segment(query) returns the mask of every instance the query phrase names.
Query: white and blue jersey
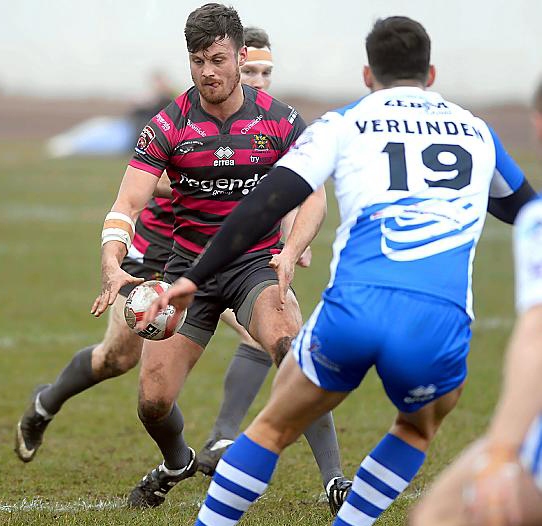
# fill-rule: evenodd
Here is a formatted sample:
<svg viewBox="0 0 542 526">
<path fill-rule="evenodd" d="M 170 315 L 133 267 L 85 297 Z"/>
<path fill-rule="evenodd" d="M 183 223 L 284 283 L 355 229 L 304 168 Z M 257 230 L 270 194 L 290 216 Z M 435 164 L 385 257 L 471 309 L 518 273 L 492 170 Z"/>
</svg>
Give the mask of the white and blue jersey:
<svg viewBox="0 0 542 526">
<path fill-rule="evenodd" d="M 462 108 L 443 99 L 439 94 L 414 87 L 397 87 L 377 91 L 342 109 L 330 112 L 307 128 L 290 151 L 277 164 L 295 172 L 316 189 L 329 177 L 333 177 L 341 220 L 333 250 L 330 281 L 321 303 L 296 340 L 294 350 L 306 374 L 317 384 L 329 390 L 352 390 L 360 382 L 368 367 L 375 364 L 380 375 L 386 376 L 384 369 L 399 360 L 410 364 L 410 370 L 422 368 L 420 362 L 433 364 L 426 372 L 400 381 L 399 376 L 409 377 L 409 367 L 390 375 L 390 382 L 404 384 L 397 393 L 383 378 L 384 385 L 393 401 L 402 409 L 411 411 L 459 385 L 466 375 L 465 359 L 470 337 L 469 322 L 473 317 L 471 283 L 474 252 L 484 224 L 489 197 L 504 198 L 514 193 L 525 182 L 522 172 L 506 152 L 494 132 L 481 120 Z M 364 340 L 357 352 L 340 350 L 341 343 L 329 332 L 343 331 L 343 339 Z M 462 328 L 455 341 L 435 338 L 435 329 L 456 333 L 458 322 Z M 455 312 L 452 316 L 429 317 L 434 309 Z M 355 375 L 351 358 L 358 354 L 359 371 Z M 459 363 L 451 363 L 451 353 L 458 357 Z M 416 300 L 405 301 L 405 292 Z M 441 319 L 447 319 L 450 326 L 441 325 Z M 426 349 L 414 355 L 414 349 Z"/>
</svg>

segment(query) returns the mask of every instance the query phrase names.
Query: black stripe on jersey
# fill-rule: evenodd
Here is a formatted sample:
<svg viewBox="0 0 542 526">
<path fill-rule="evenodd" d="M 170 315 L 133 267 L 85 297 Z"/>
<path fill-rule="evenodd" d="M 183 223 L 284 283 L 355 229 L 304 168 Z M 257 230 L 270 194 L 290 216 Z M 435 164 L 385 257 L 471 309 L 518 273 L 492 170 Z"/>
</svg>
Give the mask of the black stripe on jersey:
<svg viewBox="0 0 542 526">
<path fill-rule="evenodd" d="M 174 225 L 174 216 L 172 212 L 164 210 L 153 198 L 148 204 L 146 208 L 152 213 L 154 217 L 163 223 L 170 225 Z"/>
<path fill-rule="evenodd" d="M 182 238 L 195 244 L 203 248 L 205 247 L 214 234 L 210 235 L 194 230 L 192 227 L 188 226 L 189 227 L 177 227 L 175 230 L 175 236 Z M 276 235 L 279 229 L 279 225 L 276 225 L 270 232 L 259 240 L 256 244 L 259 244 L 271 240 L 272 237 Z"/>
<path fill-rule="evenodd" d="M 181 107 L 174 101 L 167 106 L 163 111 L 171 120 L 177 130 L 179 130 L 185 127 L 187 121 L 186 117 L 182 115 Z"/>
<path fill-rule="evenodd" d="M 180 237 L 197 245 L 204 248 L 207 243 L 212 236 L 195 230 L 189 226 L 187 227 L 176 227 L 173 234 L 177 237 Z"/>
<path fill-rule="evenodd" d="M 204 212 L 195 209 L 187 208 L 181 205 L 176 205 L 174 209 L 176 215 L 185 219 L 189 221 L 200 223 L 207 225 L 221 225 L 227 216 L 229 214 L 223 215 Z"/>
<path fill-rule="evenodd" d="M 141 236 L 144 240 L 149 242 L 151 244 L 157 245 L 162 248 L 168 251 L 171 251 L 172 243 L 172 238 L 164 236 L 157 232 L 146 227 L 141 221 L 137 221 L 135 230 L 137 234 Z"/>
</svg>

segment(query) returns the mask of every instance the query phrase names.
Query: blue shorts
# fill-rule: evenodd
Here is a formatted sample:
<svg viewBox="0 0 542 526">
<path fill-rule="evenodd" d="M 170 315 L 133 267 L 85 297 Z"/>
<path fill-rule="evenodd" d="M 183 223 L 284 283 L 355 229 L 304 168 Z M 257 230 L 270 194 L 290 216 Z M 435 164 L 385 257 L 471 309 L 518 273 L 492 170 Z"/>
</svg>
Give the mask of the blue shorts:
<svg viewBox="0 0 542 526">
<path fill-rule="evenodd" d="M 521 448 L 520 455 L 520 461 L 526 471 L 530 472 L 533 476 L 534 481 L 537 487 L 542 491 L 542 415 L 539 415 L 533 422 L 526 436 Z"/>
<path fill-rule="evenodd" d="M 463 383 L 467 373 L 466 361 L 471 337 L 470 319 L 464 310 L 451 302 L 427 295 L 403 290 L 365 285 L 335 285 L 324 293 L 324 297 L 293 343 L 294 356 L 306 376 L 315 384 L 329 391 L 352 391 L 358 386 L 371 366 L 375 366 L 387 394 L 396 407 L 402 412 L 414 412 L 433 400 L 451 391 Z"/>
</svg>

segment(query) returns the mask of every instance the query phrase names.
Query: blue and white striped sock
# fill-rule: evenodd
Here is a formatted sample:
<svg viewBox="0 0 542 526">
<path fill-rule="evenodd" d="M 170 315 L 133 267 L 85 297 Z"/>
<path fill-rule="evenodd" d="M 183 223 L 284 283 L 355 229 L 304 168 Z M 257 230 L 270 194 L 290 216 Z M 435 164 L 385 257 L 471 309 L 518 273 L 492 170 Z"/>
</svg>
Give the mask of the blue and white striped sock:
<svg viewBox="0 0 542 526">
<path fill-rule="evenodd" d="M 265 491 L 274 471 L 278 458 L 278 454 L 266 449 L 242 434 L 237 439 L 227 451 L 218 464 L 205 501 L 200 510 L 195 526 L 232 526 L 236 524 L 250 505 Z"/>
<path fill-rule="evenodd" d="M 415 476 L 425 460 L 425 453 L 413 447 L 391 434 L 387 434 L 371 453 L 363 460 L 353 482 L 352 489 L 332 526 L 371 526 L 385 509 L 389 507 Z"/>
</svg>

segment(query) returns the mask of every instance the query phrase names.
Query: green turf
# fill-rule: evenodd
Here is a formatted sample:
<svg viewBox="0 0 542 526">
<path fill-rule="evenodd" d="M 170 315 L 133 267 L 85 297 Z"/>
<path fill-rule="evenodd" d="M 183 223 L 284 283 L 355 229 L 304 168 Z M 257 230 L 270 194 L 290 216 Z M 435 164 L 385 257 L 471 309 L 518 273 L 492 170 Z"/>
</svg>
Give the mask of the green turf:
<svg viewBox="0 0 542 526">
<path fill-rule="evenodd" d="M 47 431 L 45 443 L 34 462 L 23 466 L 12 452 L 14 427 L 35 384 L 52 380 L 77 349 L 100 340 L 106 323 L 89 315 L 89 307 L 99 289 L 99 236 L 103 217 L 112 204 L 126 160 L 42 160 L 39 149 L 15 143 L 0 146 L 0 165 L 4 183 L 0 211 L 0 259 L 3 272 L 0 344 L 0 524 L 19 525 L 71 524 L 90 525 L 116 524 L 139 525 L 192 524 L 209 481 L 199 474 L 173 490 L 163 508 L 141 512 L 122 508 L 125 496 L 140 478 L 161 460 L 158 451 L 136 418 L 137 371 L 104 383 L 68 402 Z M 458 409 L 449 417 L 431 449 L 426 465 L 404 496 L 388 512 L 379 524 L 404 525 L 407 509 L 435 475 L 486 425 L 498 391 L 501 359 L 513 318 L 513 295 L 510 249 L 510 229 L 490 219 L 479 249 L 475 273 L 475 303 L 479 324 L 475 325 L 470 366 L 470 378 Z M 322 488 L 315 464 L 305 443 L 301 440 L 285 453 L 269 490 L 241 523 L 247 525 L 325 525 L 331 522 L 327 504 L 317 501 Z M 221 327 L 181 394 L 180 403 L 186 419 L 186 440 L 197 449 L 204 442 L 221 400 L 221 378 L 237 342 L 232 330 Z M 346 474 L 352 476 L 359 462 L 386 431 L 394 414 L 375 375 L 370 374 L 360 390 L 348 398 L 335 414 Z M 337 222 L 336 207 L 331 199 L 329 217 L 318 239 L 313 243 L 313 267 L 307 271 L 298 271 L 295 284 L 305 317 L 311 312 L 328 277 L 331 242 Z M 269 390 L 269 380 L 248 417 L 262 407 Z M 522 156 L 527 172 L 534 171 L 534 158 Z"/>
</svg>

